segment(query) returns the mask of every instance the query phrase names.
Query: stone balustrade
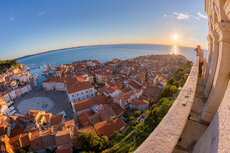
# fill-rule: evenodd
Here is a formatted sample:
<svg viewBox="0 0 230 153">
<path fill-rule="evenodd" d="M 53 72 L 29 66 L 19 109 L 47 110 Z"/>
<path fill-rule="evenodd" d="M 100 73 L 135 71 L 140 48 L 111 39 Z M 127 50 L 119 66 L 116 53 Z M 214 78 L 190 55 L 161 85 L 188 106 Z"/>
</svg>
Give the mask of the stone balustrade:
<svg viewBox="0 0 230 153">
<path fill-rule="evenodd" d="M 229 153 L 230 151 L 230 81 L 229 81 L 227 90 L 226 91 L 223 99 L 211 123 L 205 132 L 196 144 L 194 148 L 193 153 Z"/>
<path fill-rule="evenodd" d="M 193 103 L 195 95 L 198 80 L 199 58 L 196 58 L 196 59 L 193 66 L 189 76 L 182 90 L 173 104 L 168 112 L 156 128 L 150 135 L 143 143 L 135 152 L 138 153 L 171 153 L 174 149 L 182 133 L 188 119 Z"/>
</svg>

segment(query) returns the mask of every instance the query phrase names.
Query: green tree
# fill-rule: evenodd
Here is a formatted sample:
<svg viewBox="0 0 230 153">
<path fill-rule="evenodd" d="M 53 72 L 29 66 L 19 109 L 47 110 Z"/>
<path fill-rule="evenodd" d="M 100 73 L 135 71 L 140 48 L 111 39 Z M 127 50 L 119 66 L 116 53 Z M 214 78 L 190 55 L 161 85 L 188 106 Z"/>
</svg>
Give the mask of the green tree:
<svg viewBox="0 0 230 153">
<path fill-rule="evenodd" d="M 107 137 L 105 136 L 100 137 L 92 133 L 84 133 L 80 134 L 77 140 L 77 142 L 83 150 L 88 151 L 92 151 L 99 152 L 103 150 L 107 147 L 108 143 L 109 142 Z"/>
<path fill-rule="evenodd" d="M 131 121 L 131 120 L 135 120 L 135 117 L 134 116 L 130 116 L 128 120 Z"/>
<path fill-rule="evenodd" d="M 175 81 L 175 79 L 174 78 L 170 78 L 168 81 L 168 85 L 173 85 Z"/>
<path fill-rule="evenodd" d="M 0 73 L 3 72 L 4 72 L 8 69 L 12 67 L 19 67 L 20 64 L 16 62 L 18 61 L 15 60 L 4 60 L 0 61 Z"/>
<path fill-rule="evenodd" d="M 174 101 L 174 100 L 169 101 L 171 100 L 168 99 L 166 97 L 160 106 L 155 108 L 156 113 L 158 120 L 162 120 L 163 118 L 167 113 Z"/>
<path fill-rule="evenodd" d="M 161 93 L 161 97 L 168 97 L 170 94 L 170 86 L 172 85 L 166 85 L 163 89 Z"/>
<path fill-rule="evenodd" d="M 176 93 L 177 93 L 178 89 L 176 86 L 172 85 L 170 88 L 170 96 L 171 96 Z"/>
<path fill-rule="evenodd" d="M 104 149 L 108 146 L 109 142 L 109 140 L 107 136 L 102 136 L 101 139 L 102 146 L 101 150 Z"/>
<path fill-rule="evenodd" d="M 176 81 L 172 84 L 175 85 L 178 89 L 180 85 L 180 82 L 178 81 Z"/>
<path fill-rule="evenodd" d="M 131 120 L 130 122 L 129 120 L 129 125 L 134 126 L 136 125 L 136 121 L 135 120 Z"/>
<path fill-rule="evenodd" d="M 141 114 L 141 112 L 139 111 L 135 111 L 134 114 L 135 117 L 139 117 Z"/>
<path fill-rule="evenodd" d="M 161 95 L 161 97 L 169 97 L 176 93 L 177 93 L 178 90 L 176 86 L 174 85 L 166 85 L 163 89 Z"/>
</svg>

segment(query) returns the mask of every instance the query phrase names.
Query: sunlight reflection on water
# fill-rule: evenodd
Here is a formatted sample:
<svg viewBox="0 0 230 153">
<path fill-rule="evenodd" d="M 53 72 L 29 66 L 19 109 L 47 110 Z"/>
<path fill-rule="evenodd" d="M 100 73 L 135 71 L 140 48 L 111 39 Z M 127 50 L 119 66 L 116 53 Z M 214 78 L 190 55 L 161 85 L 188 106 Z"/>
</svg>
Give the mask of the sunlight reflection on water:
<svg viewBox="0 0 230 153">
<path fill-rule="evenodd" d="M 179 47 L 178 49 L 177 45 L 173 45 L 171 49 L 171 54 L 179 54 L 180 52 Z"/>
</svg>

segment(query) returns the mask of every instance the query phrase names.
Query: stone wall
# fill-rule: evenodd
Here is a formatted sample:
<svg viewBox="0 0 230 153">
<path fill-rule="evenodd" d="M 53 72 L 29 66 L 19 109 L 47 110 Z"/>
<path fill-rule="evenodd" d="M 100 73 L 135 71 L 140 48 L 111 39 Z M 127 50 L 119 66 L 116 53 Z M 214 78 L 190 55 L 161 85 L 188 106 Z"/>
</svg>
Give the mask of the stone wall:
<svg viewBox="0 0 230 153">
<path fill-rule="evenodd" d="M 156 128 L 145 141 L 135 152 L 138 153 L 170 153 L 172 152 L 180 137 L 185 126 L 194 101 L 195 93 L 197 85 L 198 77 L 199 60 L 198 57 L 195 61 L 189 76 L 182 90 L 166 115 L 162 120 L 158 126 Z M 183 102 L 187 101 L 186 105 L 184 107 Z"/>
<path fill-rule="evenodd" d="M 214 153 L 218 152 L 223 153 L 229 153 L 230 151 L 230 82 L 229 80 L 228 86 L 221 104 L 211 123 L 203 135 L 196 144 L 194 148 L 193 153 Z"/>
</svg>

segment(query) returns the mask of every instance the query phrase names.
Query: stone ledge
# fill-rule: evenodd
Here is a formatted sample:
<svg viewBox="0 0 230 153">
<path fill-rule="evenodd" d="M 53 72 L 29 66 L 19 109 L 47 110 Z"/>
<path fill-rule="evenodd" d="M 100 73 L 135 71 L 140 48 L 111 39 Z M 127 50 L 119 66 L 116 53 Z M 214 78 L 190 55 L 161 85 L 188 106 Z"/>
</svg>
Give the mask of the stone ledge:
<svg viewBox="0 0 230 153">
<path fill-rule="evenodd" d="M 223 99 L 216 114 L 215 115 L 210 125 L 204 133 L 200 139 L 196 144 L 194 148 L 193 153 L 203 153 L 218 152 L 225 153 L 229 152 L 230 148 L 230 115 L 229 117 L 230 111 L 230 81 L 229 81 L 227 90 L 226 91 Z"/>
<path fill-rule="evenodd" d="M 193 66 L 188 78 L 182 90 L 168 112 L 157 127 L 156 128 L 145 141 L 135 152 L 138 153 L 171 153 L 176 145 L 182 133 L 188 119 L 193 103 L 196 91 L 196 90 L 198 79 L 199 60 L 197 57 L 196 59 Z M 181 105 L 185 99 L 185 95 L 186 97 L 190 88 L 192 92 L 189 96 L 186 106 Z"/>
</svg>

